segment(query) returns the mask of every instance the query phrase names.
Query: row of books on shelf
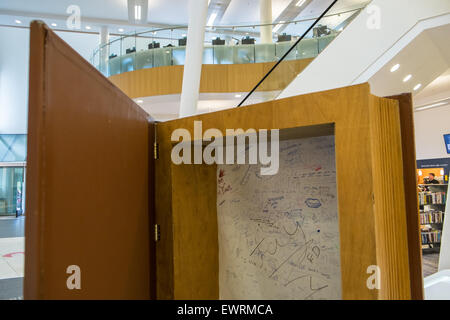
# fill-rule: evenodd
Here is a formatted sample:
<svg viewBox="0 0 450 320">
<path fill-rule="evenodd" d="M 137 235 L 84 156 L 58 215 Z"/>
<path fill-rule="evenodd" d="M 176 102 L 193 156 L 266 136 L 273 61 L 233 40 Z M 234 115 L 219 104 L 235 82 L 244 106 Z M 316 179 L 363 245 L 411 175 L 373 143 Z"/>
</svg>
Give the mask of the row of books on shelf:
<svg viewBox="0 0 450 320">
<path fill-rule="evenodd" d="M 445 204 L 446 202 L 446 192 L 419 192 L 419 201 L 420 205 L 435 204 Z"/>
<path fill-rule="evenodd" d="M 438 223 L 442 223 L 443 221 L 444 213 L 440 211 L 430 211 L 428 212 L 421 212 L 420 215 L 420 224 Z"/>
<path fill-rule="evenodd" d="M 433 230 L 429 231 L 423 232 L 421 234 L 422 241 L 422 244 L 433 243 L 440 243 L 441 241 L 441 231 L 437 230 Z"/>
</svg>

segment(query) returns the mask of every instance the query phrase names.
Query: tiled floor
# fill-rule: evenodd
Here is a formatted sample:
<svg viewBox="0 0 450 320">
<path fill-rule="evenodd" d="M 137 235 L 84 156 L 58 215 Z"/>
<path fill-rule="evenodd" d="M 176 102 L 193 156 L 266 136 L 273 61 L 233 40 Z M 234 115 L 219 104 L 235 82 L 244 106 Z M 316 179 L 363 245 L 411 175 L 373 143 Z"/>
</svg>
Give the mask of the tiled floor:
<svg viewBox="0 0 450 320">
<path fill-rule="evenodd" d="M 10 218 L 1 217 L 0 220 L 0 300 L 5 299 L 22 299 L 24 266 L 24 217 L 14 218 L 16 217 Z"/>
</svg>

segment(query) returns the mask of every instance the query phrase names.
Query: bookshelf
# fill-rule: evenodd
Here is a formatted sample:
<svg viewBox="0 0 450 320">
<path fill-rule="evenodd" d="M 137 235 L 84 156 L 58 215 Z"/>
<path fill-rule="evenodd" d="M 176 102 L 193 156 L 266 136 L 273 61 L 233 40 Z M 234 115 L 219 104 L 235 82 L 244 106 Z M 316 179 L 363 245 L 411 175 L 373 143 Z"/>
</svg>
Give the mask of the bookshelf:
<svg viewBox="0 0 450 320">
<path fill-rule="evenodd" d="M 448 184 L 419 184 L 418 198 L 419 198 L 421 237 L 423 253 L 439 253 L 440 249 L 444 219 L 445 217 L 445 209 L 447 197 L 447 190 Z"/>
</svg>

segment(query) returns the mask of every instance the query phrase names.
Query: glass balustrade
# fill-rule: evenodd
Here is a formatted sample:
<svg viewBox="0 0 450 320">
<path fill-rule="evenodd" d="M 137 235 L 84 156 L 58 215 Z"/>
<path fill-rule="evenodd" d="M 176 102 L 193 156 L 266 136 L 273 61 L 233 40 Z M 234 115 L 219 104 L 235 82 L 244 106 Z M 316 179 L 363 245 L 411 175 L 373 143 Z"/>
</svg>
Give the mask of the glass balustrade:
<svg viewBox="0 0 450 320">
<path fill-rule="evenodd" d="M 329 44 L 362 8 L 331 13 L 321 18 L 321 22 L 325 27 L 332 24 L 333 28 L 325 28 L 326 32 L 310 32 L 299 43 L 295 43 L 303 33 L 316 19 L 310 19 L 273 24 L 274 36 L 273 43 L 259 43 L 259 25 L 208 27 L 205 31 L 205 42 L 203 56 L 203 64 L 240 64 L 277 62 L 288 52 L 282 61 L 287 61 L 314 58 Z M 120 36 L 112 39 L 109 43 L 98 48 L 92 56 L 91 63 L 106 76 L 111 76 L 126 72 L 156 67 L 184 65 L 186 57 L 187 28 L 184 26 L 161 29 L 154 29 L 142 32 Z"/>
</svg>

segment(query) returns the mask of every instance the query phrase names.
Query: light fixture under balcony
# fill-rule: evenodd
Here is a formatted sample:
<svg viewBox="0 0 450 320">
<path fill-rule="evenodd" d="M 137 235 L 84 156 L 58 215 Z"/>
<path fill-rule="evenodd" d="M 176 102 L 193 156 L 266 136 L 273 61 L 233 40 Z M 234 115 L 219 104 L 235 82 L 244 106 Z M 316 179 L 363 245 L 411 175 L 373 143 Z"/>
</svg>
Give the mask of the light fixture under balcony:
<svg viewBox="0 0 450 320">
<path fill-rule="evenodd" d="M 390 70 L 390 72 L 394 72 L 398 70 L 400 68 L 400 64 L 395 64 Z"/>
<path fill-rule="evenodd" d="M 403 82 L 408 82 L 412 77 L 411 73 L 410 75 L 409 73 L 403 80 Z"/>
</svg>

